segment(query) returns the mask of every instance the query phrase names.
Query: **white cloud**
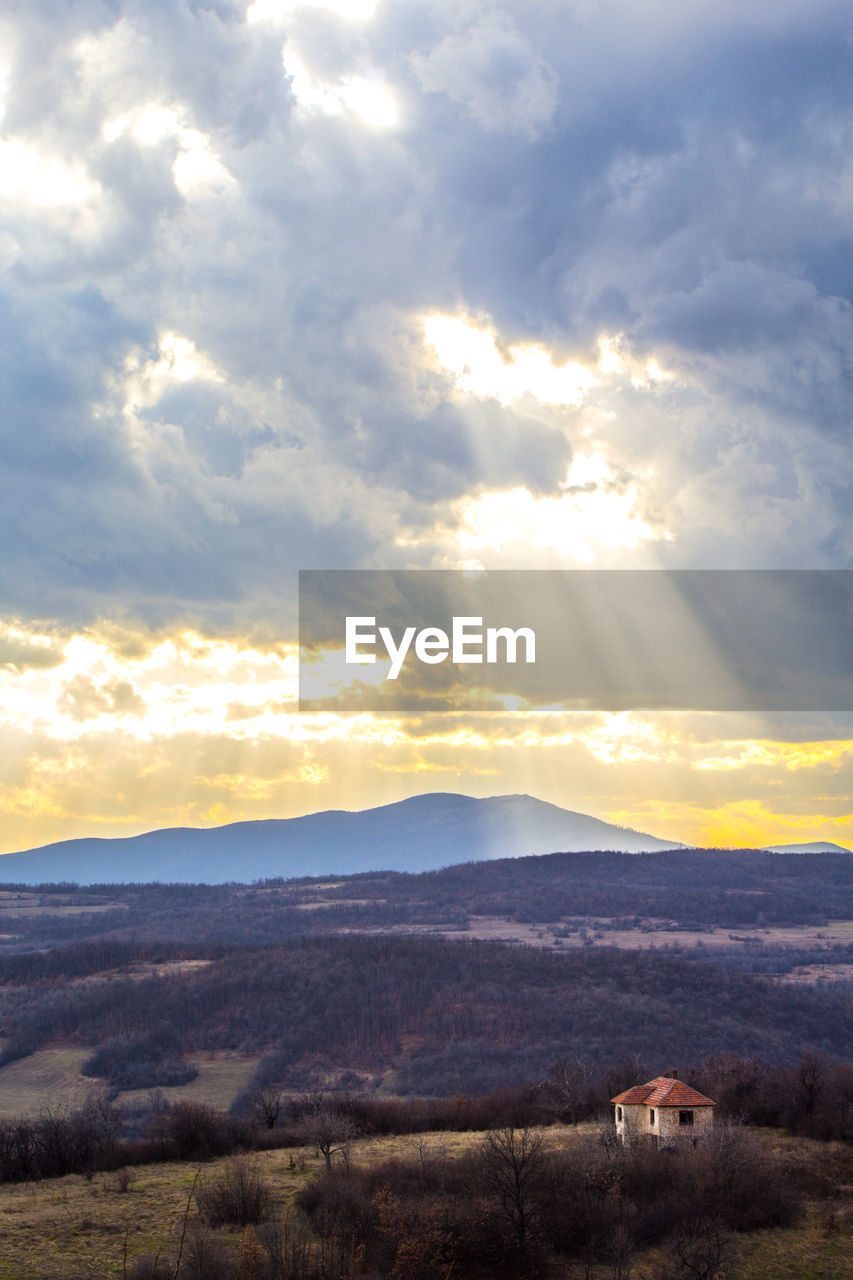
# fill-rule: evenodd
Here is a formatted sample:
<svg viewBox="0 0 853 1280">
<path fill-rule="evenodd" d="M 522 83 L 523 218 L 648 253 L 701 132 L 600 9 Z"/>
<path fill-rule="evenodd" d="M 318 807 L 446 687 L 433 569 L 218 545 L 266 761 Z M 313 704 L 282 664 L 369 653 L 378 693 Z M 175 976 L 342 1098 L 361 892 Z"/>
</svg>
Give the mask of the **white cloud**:
<svg viewBox="0 0 853 1280">
<path fill-rule="evenodd" d="M 428 546 L 442 565 L 459 568 L 579 568 L 600 564 L 613 564 L 615 558 L 671 541 L 672 534 L 663 524 L 651 524 L 641 516 L 641 491 L 639 482 L 622 478 L 599 452 L 577 453 L 556 494 L 538 495 L 523 486 L 497 491 L 487 490 L 452 504 L 448 524 L 439 519 L 432 528 L 401 538 L 401 546 Z"/>
<path fill-rule="evenodd" d="M 155 102 L 145 104 L 106 120 L 102 127 L 102 135 L 109 144 L 128 134 L 143 146 L 153 146 L 164 141 L 171 141 L 176 149 L 172 169 L 176 186 L 186 196 L 222 193 L 234 184 L 234 179 L 212 148 L 210 138 L 196 128 L 186 125 L 186 112 L 177 106 L 167 106 Z"/>
<path fill-rule="evenodd" d="M 47 209 L 83 205 L 99 196 L 99 188 L 89 177 L 82 165 L 71 163 L 59 156 L 50 154 L 21 139 L 0 139 L 0 194 L 7 199 Z"/>
<path fill-rule="evenodd" d="M 335 80 L 326 79 L 308 70 L 294 47 L 287 45 L 283 52 L 283 60 L 296 102 L 303 113 L 338 116 L 350 113 L 366 124 L 378 128 L 390 128 L 398 122 L 399 112 L 395 97 L 381 75 L 347 75 Z"/>
<path fill-rule="evenodd" d="M 456 385 L 460 390 L 483 396 L 493 396 L 505 405 L 529 395 L 543 404 L 578 405 L 595 382 L 595 374 L 578 361 L 568 361 L 556 366 L 551 356 L 541 345 L 531 343 L 514 345 L 503 351 L 499 348 L 496 333 L 492 326 L 482 326 L 464 316 L 431 315 L 424 320 L 426 340 L 434 349 L 442 366 L 454 375 Z"/>
<path fill-rule="evenodd" d="M 423 88 L 430 93 L 443 93 L 464 106 L 476 122 L 487 130 L 535 135 L 552 119 L 558 101 L 558 77 L 541 54 L 536 53 L 505 12 L 497 11 L 487 14 L 469 28 L 448 34 L 427 51 L 414 53 L 410 61 Z"/>
<path fill-rule="evenodd" d="M 370 20 L 376 9 L 377 0 L 252 0 L 246 10 L 246 19 L 247 23 L 266 22 L 281 22 L 300 10 L 314 9 L 334 14 L 343 18 L 358 22 Z"/>
<path fill-rule="evenodd" d="M 217 383 L 225 381 L 223 375 L 214 365 L 208 356 L 198 350 L 191 339 L 166 331 L 158 336 L 157 360 L 145 360 L 139 350 L 130 351 L 125 361 L 124 413 L 133 413 L 157 403 L 171 384 L 199 380 Z"/>
</svg>

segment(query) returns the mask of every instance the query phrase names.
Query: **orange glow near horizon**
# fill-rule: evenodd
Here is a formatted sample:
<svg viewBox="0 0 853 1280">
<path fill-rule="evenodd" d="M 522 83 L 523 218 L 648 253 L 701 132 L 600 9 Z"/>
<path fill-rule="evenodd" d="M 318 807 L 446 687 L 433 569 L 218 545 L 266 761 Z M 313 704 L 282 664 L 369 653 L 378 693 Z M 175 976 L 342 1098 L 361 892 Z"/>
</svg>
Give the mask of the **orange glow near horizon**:
<svg viewBox="0 0 853 1280">
<path fill-rule="evenodd" d="M 287 817 L 329 808 L 366 808 L 432 789 L 483 795 L 525 792 L 556 804 L 685 844 L 742 846 L 824 839 L 846 844 L 853 819 L 848 784 L 853 739 L 779 741 L 755 723 L 707 713 L 507 711 L 407 716 L 298 712 L 296 705 L 296 645 L 214 638 L 183 629 L 153 638 L 105 626 L 76 634 L 53 633 L 19 624 L 0 627 L 0 779 L 1 850 L 6 852 L 85 834 L 118 835 L 172 825 L 210 825 L 252 818 Z"/>
</svg>

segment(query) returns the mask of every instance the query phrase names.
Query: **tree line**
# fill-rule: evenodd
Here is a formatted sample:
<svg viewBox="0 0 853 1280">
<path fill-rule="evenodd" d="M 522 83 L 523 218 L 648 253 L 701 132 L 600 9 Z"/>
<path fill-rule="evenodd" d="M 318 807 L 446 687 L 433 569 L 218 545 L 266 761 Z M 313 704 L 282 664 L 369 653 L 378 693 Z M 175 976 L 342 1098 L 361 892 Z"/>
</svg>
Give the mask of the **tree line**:
<svg viewBox="0 0 853 1280">
<path fill-rule="evenodd" d="M 170 1103 L 155 1089 L 146 1102 L 122 1108 L 97 1095 L 76 1110 L 47 1104 L 37 1116 L 0 1121 L 0 1182 L 14 1182 L 115 1169 L 158 1161 L 203 1161 L 237 1152 L 283 1147 L 306 1147 L 317 1151 L 327 1172 L 349 1167 L 352 1144 L 361 1137 L 466 1131 L 487 1133 L 500 1129 L 530 1130 L 552 1125 L 572 1127 L 584 1121 L 602 1122 L 612 1136 L 610 1097 L 654 1074 L 654 1069 L 631 1055 L 599 1071 L 584 1059 L 566 1058 L 553 1062 L 545 1078 L 478 1096 L 458 1094 L 450 1097 L 409 1099 L 318 1092 L 294 1094 L 274 1085 L 254 1087 L 239 1098 L 228 1114 L 188 1100 Z M 724 1129 L 746 1125 L 782 1127 L 799 1136 L 853 1143 L 853 1067 L 808 1051 L 791 1067 L 779 1068 L 729 1055 L 712 1057 L 687 1073 L 687 1081 L 717 1101 L 717 1116 Z M 826 1185 L 814 1180 L 804 1189 L 825 1192 L 839 1175 L 829 1155 L 819 1162 Z"/>
</svg>

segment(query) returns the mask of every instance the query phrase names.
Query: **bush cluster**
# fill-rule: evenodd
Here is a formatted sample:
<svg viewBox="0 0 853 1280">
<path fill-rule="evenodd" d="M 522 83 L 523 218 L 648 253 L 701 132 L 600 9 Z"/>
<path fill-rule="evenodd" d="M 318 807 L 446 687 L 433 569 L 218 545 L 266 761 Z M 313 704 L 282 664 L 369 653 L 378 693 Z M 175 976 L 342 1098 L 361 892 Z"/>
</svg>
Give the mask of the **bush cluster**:
<svg viewBox="0 0 853 1280">
<path fill-rule="evenodd" d="M 560 1150 L 548 1150 L 537 1131 L 509 1128 L 485 1134 L 478 1147 L 461 1157 L 408 1162 L 392 1161 L 368 1168 L 335 1169 L 302 1189 L 297 1200 L 317 1236 L 361 1251 L 367 1275 L 440 1280 L 445 1274 L 478 1278 L 527 1274 L 555 1254 L 610 1266 L 651 1245 L 724 1252 L 736 1232 L 793 1225 L 800 1212 L 799 1199 L 780 1174 L 768 1170 L 757 1145 L 745 1132 L 723 1126 L 705 1146 L 680 1152 L 657 1151 L 649 1147 L 622 1149 L 595 1139 L 574 1142 Z"/>
</svg>

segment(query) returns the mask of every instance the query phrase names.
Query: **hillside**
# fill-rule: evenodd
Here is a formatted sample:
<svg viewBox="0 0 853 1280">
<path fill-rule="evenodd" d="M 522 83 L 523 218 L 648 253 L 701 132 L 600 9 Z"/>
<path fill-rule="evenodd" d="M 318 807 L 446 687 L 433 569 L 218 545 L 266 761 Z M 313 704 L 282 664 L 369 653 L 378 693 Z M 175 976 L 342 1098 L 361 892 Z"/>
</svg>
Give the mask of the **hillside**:
<svg viewBox="0 0 853 1280">
<path fill-rule="evenodd" d="M 11 888 L 0 891 L 0 1033 L 18 1078 L 51 1051 L 99 1051 L 98 1070 L 119 1092 L 189 1087 L 196 1064 L 204 1072 L 235 1054 L 262 1080 L 280 1080 L 293 1089 L 340 1087 L 423 1093 L 480 1090 L 539 1077 L 561 1055 L 577 1054 L 603 1065 L 633 1052 L 661 1066 L 727 1051 L 765 1062 L 793 1063 L 808 1046 L 841 1059 L 853 1056 L 853 860 L 847 854 L 782 855 L 756 851 L 682 851 L 676 854 L 565 853 L 465 864 L 417 875 L 391 872 L 251 884 Z M 501 945 L 500 935 L 529 945 Z M 252 1083 L 244 1074 L 235 1091 Z"/>
<path fill-rule="evenodd" d="M 90 945 L 56 953 L 27 967 L 23 958 L 0 958 L 6 1060 L 14 1060 L 53 1045 L 105 1046 L 85 1074 L 102 1075 L 121 1086 L 143 1089 L 177 1082 L 182 1061 L 202 1053 L 231 1051 L 260 1058 L 258 1079 L 279 1081 L 290 1089 L 341 1087 L 423 1094 L 474 1092 L 541 1078 L 558 1058 L 575 1053 L 600 1066 L 634 1052 L 648 1062 L 695 1061 L 722 1051 L 774 1063 L 794 1062 L 809 1045 L 845 1059 L 853 1055 L 853 1007 L 848 994 L 832 990 L 785 987 L 756 977 L 723 971 L 694 959 L 604 948 L 549 952 L 494 943 L 470 943 L 427 938 L 343 936 L 301 939 L 275 946 L 208 950 L 206 965 L 179 964 L 179 952 L 155 945 Z"/>
<path fill-rule="evenodd" d="M 198 944 L 270 943 L 308 934 L 362 931 L 467 931 L 478 937 L 486 923 L 501 921 L 530 929 L 547 925 L 563 946 L 580 940 L 590 945 L 594 933 L 617 945 L 641 947 L 656 939 L 670 947 L 727 942 L 746 957 L 769 956 L 780 944 L 817 946 L 841 962 L 853 962 L 853 933 L 829 922 L 853 921 L 853 859 L 847 854 L 776 854 L 752 850 L 684 850 L 676 854 L 565 853 L 468 863 L 414 875 L 392 871 L 242 884 L 201 885 L 164 883 L 0 889 L 0 954 L 52 947 L 68 941 L 127 938 Z"/>
<path fill-rule="evenodd" d="M 471 861 L 575 850 L 661 851 L 681 846 L 523 795 L 477 798 L 449 793 L 431 793 L 359 812 L 332 810 L 296 818 L 234 823 L 211 829 L 181 828 L 159 830 L 132 837 L 73 839 L 1 857 L 0 879 L 7 883 L 32 884 L 71 881 L 81 884 L 165 882 L 214 884 L 271 878 L 345 874 L 381 870 L 419 872 Z"/>
</svg>

